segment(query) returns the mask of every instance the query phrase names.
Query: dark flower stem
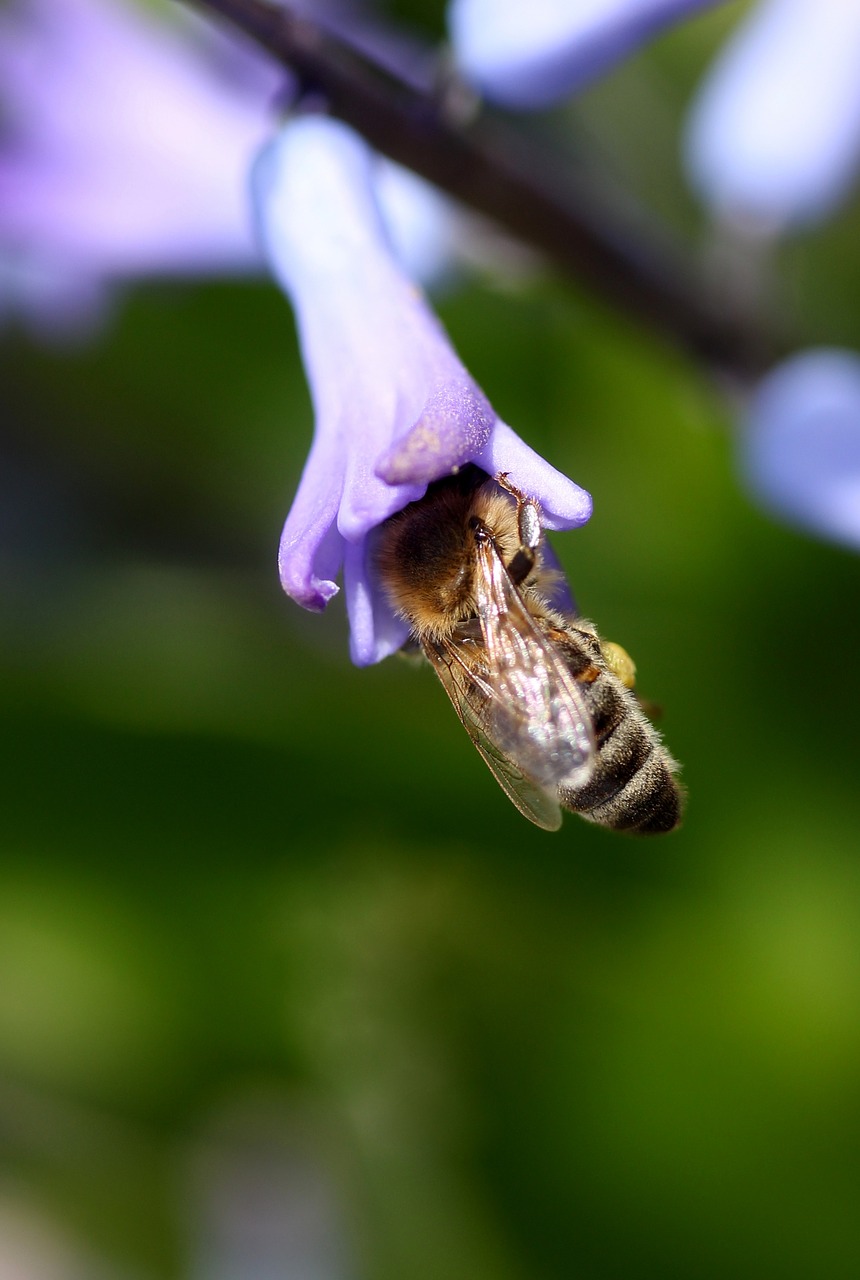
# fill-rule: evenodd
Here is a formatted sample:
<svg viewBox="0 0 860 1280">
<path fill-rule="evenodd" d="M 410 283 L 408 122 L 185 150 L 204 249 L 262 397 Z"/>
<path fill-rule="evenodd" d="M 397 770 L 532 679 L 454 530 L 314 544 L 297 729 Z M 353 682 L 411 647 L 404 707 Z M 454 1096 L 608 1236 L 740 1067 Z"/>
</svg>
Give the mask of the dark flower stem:
<svg viewBox="0 0 860 1280">
<path fill-rule="evenodd" d="M 193 0 L 199 7 L 223 16 L 296 74 L 303 89 L 324 99 L 328 112 L 355 128 L 376 149 L 434 183 L 467 206 L 487 216 L 568 273 L 661 332 L 722 375 L 744 383 L 771 362 L 776 346 L 747 313 L 730 308 L 681 249 L 626 215 L 577 176 L 570 161 L 552 166 L 544 152 L 535 160 L 521 132 L 501 120 L 483 120 L 467 125 L 454 120 L 443 95 L 407 84 L 311 20 L 260 0 Z"/>
</svg>

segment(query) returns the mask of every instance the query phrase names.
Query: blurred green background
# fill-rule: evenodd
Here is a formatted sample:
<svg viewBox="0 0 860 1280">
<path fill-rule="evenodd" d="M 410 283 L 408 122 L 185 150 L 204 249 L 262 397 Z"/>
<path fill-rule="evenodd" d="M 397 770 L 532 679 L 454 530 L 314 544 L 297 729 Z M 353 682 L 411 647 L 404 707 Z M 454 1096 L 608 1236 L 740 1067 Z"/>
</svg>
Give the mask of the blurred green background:
<svg viewBox="0 0 860 1280">
<path fill-rule="evenodd" d="M 595 497 L 592 523 L 554 541 L 583 611 L 632 652 L 690 792 L 687 823 L 675 837 L 637 844 L 569 817 L 557 836 L 536 831 L 512 809 L 467 740 L 433 675 L 395 659 L 362 672 L 349 666 L 341 602 L 316 618 L 281 596 L 274 564 L 277 538 L 307 451 L 312 419 L 287 304 L 269 285 L 148 286 L 126 296 L 99 340 L 46 350 L 16 331 L 4 334 L 0 670 L 4 732 L 0 825 L 0 1245 L 27 1276 L 216 1277 L 220 1280 L 613 1280 L 624 1277 L 855 1277 L 860 1271 L 860 847 L 857 558 L 776 525 L 752 506 L 735 482 L 731 415 L 702 374 L 648 335 L 562 282 L 539 278 L 514 290 L 475 280 L 438 302 L 454 342 L 503 418 Z M 680 31 L 539 128 L 580 131 L 663 214 L 697 235 L 675 163 L 681 104 L 736 8 Z M 824 233 L 789 246 L 778 265 L 799 319 L 819 339 L 860 347 L 860 216 L 856 205 Z"/>
</svg>

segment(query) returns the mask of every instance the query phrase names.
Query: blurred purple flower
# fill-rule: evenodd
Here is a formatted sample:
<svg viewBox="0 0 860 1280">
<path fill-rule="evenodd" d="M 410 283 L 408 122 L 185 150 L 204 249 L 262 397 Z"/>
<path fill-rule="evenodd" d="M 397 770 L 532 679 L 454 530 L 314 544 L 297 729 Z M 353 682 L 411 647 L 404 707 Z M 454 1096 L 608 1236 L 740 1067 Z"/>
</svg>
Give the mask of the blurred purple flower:
<svg viewBox="0 0 860 1280">
<path fill-rule="evenodd" d="M 741 463 L 745 478 L 756 497 L 786 520 L 860 550 L 860 356 L 848 351 L 823 349 L 803 352 L 780 365 L 762 381 L 748 409 L 746 428 L 741 440 Z"/>
<path fill-rule="evenodd" d="M 578 0 L 450 0 L 449 27 L 457 61 L 464 76 L 490 100 L 515 109 L 543 108 L 583 88 L 665 27 L 715 2 L 711 0 Z"/>
<path fill-rule="evenodd" d="M 190 27 L 171 26 L 120 0 L 15 0 L 0 12 L 0 104 L 4 129 L 0 141 L 0 256 L 14 267 L 26 301 L 28 279 L 54 279 L 61 297 L 78 285 L 85 303 L 110 280 L 148 274 L 246 271 L 259 261 L 245 199 L 245 175 L 250 159 L 270 129 L 270 100 L 284 77 L 277 68 L 219 41 L 196 39 Z"/>
<path fill-rule="evenodd" d="M 388 516 L 424 494 L 428 483 L 471 461 L 491 474 L 507 470 L 513 482 L 540 500 L 547 528 L 573 528 L 590 515 L 590 497 L 535 454 L 496 416 L 486 398 L 460 362 L 422 294 L 396 263 L 375 199 L 374 182 L 377 158 L 349 128 L 325 118 L 307 116 L 290 122 L 262 154 L 253 173 L 252 188 L 262 243 L 274 274 L 292 299 L 316 415 L 314 443 L 282 536 L 279 561 L 283 589 L 305 608 L 321 610 L 338 589 L 333 580 L 343 566 L 353 659 L 359 666 L 380 660 L 405 642 L 408 627 L 393 615 L 375 581 L 369 555 L 369 534 Z"/>
<path fill-rule="evenodd" d="M 725 220 L 775 231 L 791 224 L 811 223 L 828 215 L 846 195 L 860 168 L 860 3 L 856 0 L 764 0 L 735 33 L 703 84 L 694 103 L 685 139 L 685 159 L 691 182 L 714 213 Z"/>
<path fill-rule="evenodd" d="M 247 169 L 271 129 L 276 93 L 285 91 L 286 72 L 177 10 L 177 23 L 168 23 L 123 0 L 13 0 L 0 14 L 0 312 L 23 310 L 42 330 L 75 331 L 99 318 L 115 283 L 152 275 L 242 274 L 263 268 L 247 205 Z M 453 259 L 458 223 L 451 206 L 433 187 L 387 161 L 380 168 L 380 196 L 394 242 L 410 269 L 427 281 L 446 273 Z"/>
</svg>

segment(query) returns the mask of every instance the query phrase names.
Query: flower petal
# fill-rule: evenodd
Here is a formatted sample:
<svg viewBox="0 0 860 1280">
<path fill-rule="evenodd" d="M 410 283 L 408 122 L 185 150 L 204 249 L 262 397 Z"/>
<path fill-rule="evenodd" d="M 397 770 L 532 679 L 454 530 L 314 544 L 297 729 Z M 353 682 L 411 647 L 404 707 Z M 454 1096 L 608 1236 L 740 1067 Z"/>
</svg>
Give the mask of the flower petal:
<svg viewBox="0 0 860 1280">
<path fill-rule="evenodd" d="M 354 665 L 363 666 L 374 664 L 393 654 L 403 646 L 409 635 L 409 625 L 394 615 L 379 589 L 370 559 L 372 553 L 370 548 L 372 540 L 365 539 L 358 543 L 347 544 L 345 556 L 344 577 L 347 606 L 350 623 L 350 655 Z"/>
<path fill-rule="evenodd" d="M 318 439 L 314 444 L 281 536 L 278 558 L 280 578 L 284 591 L 299 604 L 310 610 L 321 611 L 339 589 L 334 580 L 340 569 L 343 557 L 343 545 L 336 528 L 337 511 L 343 482 L 343 466 L 335 447 L 326 448 L 327 441 Z"/>
<path fill-rule="evenodd" d="M 554 530 L 570 529 L 586 523 L 592 512 L 592 501 L 589 494 L 553 467 L 519 438 L 507 424 L 498 421 L 487 447 L 472 460 L 492 477 L 505 472 L 513 485 L 540 502 L 543 527 Z"/>
</svg>

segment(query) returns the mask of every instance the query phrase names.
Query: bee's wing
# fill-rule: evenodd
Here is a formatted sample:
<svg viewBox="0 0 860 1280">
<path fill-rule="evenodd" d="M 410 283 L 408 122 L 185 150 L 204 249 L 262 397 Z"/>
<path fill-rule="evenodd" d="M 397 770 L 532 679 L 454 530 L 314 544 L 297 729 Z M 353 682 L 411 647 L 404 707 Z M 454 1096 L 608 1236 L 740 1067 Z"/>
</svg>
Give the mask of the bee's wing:
<svg viewBox="0 0 860 1280">
<path fill-rule="evenodd" d="M 473 670 L 461 652 L 461 644 L 454 639 L 440 644 L 427 643 L 423 647 L 427 657 L 436 672 L 469 736 L 496 779 L 511 801 L 524 816 L 543 829 L 553 831 L 561 827 L 561 812 L 556 796 L 556 787 L 548 792 L 524 774 L 517 764 L 493 738 L 488 720 L 488 707 L 493 701 L 493 694 L 484 681 L 483 674 Z"/>
<path fill-rule="evenodd" d="M 491 738 L 537 786 L 552 792 L 558 785 L 581 786 L 593 770 L 596 749 L 592 718 L 581 691 L 561 653 L 539 627 L 510 576 L 491 538 L 478 541 L 475 592 L 486 654 L 486 680 L 492 695 L 489 719 Z"/>
</svg>

